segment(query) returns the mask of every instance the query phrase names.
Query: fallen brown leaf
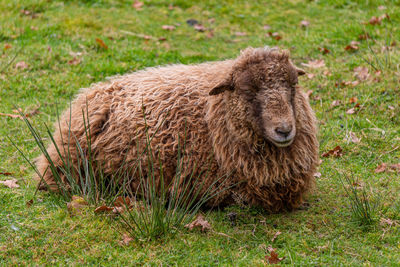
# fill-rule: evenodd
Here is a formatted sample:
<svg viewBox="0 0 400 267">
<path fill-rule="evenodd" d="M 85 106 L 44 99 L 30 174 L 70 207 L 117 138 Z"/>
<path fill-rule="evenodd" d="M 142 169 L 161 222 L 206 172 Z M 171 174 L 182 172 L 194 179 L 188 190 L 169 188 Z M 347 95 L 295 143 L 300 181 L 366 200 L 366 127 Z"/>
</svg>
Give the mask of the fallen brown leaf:
<svg viewBox="0 0 400 267">
<path fill-rule="evenodd" d="M 306 75 L 309 79 L 313 79 L 316 75 L 316 74 L 311 73 L 307 73 Z"/>
<path fill-rule="evenodd" d="M 128 197 L 122 198 L 124 197 L 120 196 L 116 198 L 113 204 L 116 207 L 129 207 L 131 204 L 131 199 Z"/>
<path fill-rule="evenodd" d="M 0 116 L 4 116 L 13 118 L 17 118 L 22 119 L 22 117 L 20 115 L 14 114 L 0 113 Z"/>
<path fill-rule="evenodd" d="M 88 206 L 88 204 L 84 199 L 83 197 L 77 196 L 72 196 L 72 201 L 67 203 L 67 208 L 71 215 L 76 215 L 81 214 L 84 208 Z"/>
<path fill-rule="evenodd" d="M 2 184 L 7 187 L 12 188 L 18 188 L 20 187 L 17 183 L 18 180 L 17 179 L 14 179 L 10 180 L 0 181 L 0 184 Z"/>
<path fill-rule="evenodd" d="M 268 36 L 278 41 L 282 39 L 282 38 L 279 34 L 278 32 L 268 32 Z"/>
<path fill-rule="evenodd" d="M 279 258 L 277 253 L 276 252 L 273 248 L 269 246 L 267 249 L 267 252 L 270 254 L 265 256 L 266 263 L 271 265 L 273 264 L 277 264 L 281 262 L 285 257 L 283 257 Z"/>
<path fill-rule="evenodd" d="M 16 63 L 15 67 L 18 69 L 22 69 L 23 70 L 28 68 L 28 64 L 26 62 L 22 61 L 21 61 L 17 63 Z"/>
<path fill-rule="evenodd" d="M 369 72 L 368 68 L 367 67 L 363 67 L 359 66 L 359 67 L 354 68 L 354 76 L 361 81 L 364 81 L 368 79 L 370 75 Z"/>
<path fill-rule="evenodd" d="M 332 75 L 330 71 L 329 70 L 325 70 L 324 72 L 323 70 L 323 75 L 326 76 L 331 76 Z"/>
<path fill-rule="evenodd" d="M 97 38 L 95 39 L 98 45 L 102 48 L 106 50 L 108 49 L 108 47 L 102 39 Z"/>
<path fill-rule="evenodd" d="M 235 35 L 238 36 L 247 36 L 247 33 L 245 32 L 235 32 Z"/>
<path fill-rule="evenodd" d="M 360 34 L 358 37 L 359 40 L 366 40 L 371 38 L 369 34 L 367 33 L 362 33 L 364 34 Z"/>
<path fill-rule="evenodd" d="M 194 27 L 194 29 L 200 32 L 202 32 L 206 31 L 206 28 L 201 24 L 195 24 Z"/>
<path fill-rule="evenodd" d="M 26 206 L 29 207 L 33 204 L 33 199 L 30 200 L 26 202 Z"/>
<path fill-rule="evenodd" d="M 279 235 L 283 233 L 279 231 L 277 231 L 274 235 L 272 239 L 271 238 L 271 242 L 274 242 Z"/>
<path fill-rule="evenodd" d="M 356 41 L 351 41 L 351 43 L 345 47 L 345 50 L 348 51 L 355 51 L 359 49 L 359 45 L 360 43 Z"/>
<path fill-rule="evenodd" d="M 392 226 L 395 222 L 393 220 L 384 218 L 381 218 L 380 221 L 380 225 L 383 226 L 387 225 Z"/>
<path fill-rule="evenodd" d="M 374 25 L 380 25 L 381 23 L 381 19 L 378 17 L 374 16 L 370 18 L 369 23 L 369 24 Z"/>
<path fill-rule="evenodd" d="M 123 240 L 119 242 L 123 245 L 129 245 L 134 239 L 129 236 L 128 234 L 124 234 L 123 236 Z"/>
<path fill-rule="evenodd" d="M 341 103 L 341 101 L 339 100 L 335 100 L 331 103 L 331 107 L 335 107 L 340 105 Z"/>
<path fill-rule="evenodd" d="M 400 172 L 400 163 L 396 163 L 398 164 L 394 164 L 390 165 L 390 168 L 399 172 Z"/>
<path fill-rule="evenodd" d="M 343 155 L 343 151 L 341 147 L 340 146 L 336 146 L 335 148 L 323 153 L 321 156 L 322 157 L 327 157 L 331 156 L 336 157 L 341 157 Z"/>
<path fill-rule="evenodd" d="M 13 174 L 9 172 L 0 172 L 0 175 L 9 176 Z"/>
<path fill-rule="evenodd" d="M 369 20 L 369 24 L 374 25 L 380 25 L 383 20 L 386 19 L 390 20 L 390 18 L 388 14 L 384 14 L 378 17 L 374 16 Z"/>
<path fill-rule="evenodd" d="M 68 61 L 68 64 L 71 65 L 77 65 L 81 63 L 81 59 L 77 58 L 74 57 L 73 59 Z"/>
<path fill-rule="evenodd" d="M 265 30 L 270 30 L 271 28 L 271 26 L 269 25 L 264 25 L 263 28 Z"/>
<path fill-rule="evenodd" d="M 319 47 L 318 49 L 322 54 L 326 54 L 330 53 L 330 50 L 325 47 Z"/>
<path fill-rule="evenodd" d="M 144 3 L 139 1 L 135 1 L 132 5 L 132 7 L 136 9 L 137 10 L 142 10 L 142 8 L 144 4 Z"/>
<path fill-rule="evenodd" d="M 199 214 L 196 219 L 192 222 L 186 225 L 185 224 L 185 228 L 189 228 L 187 229 L 192 230 L 195 228 L 200 228 L 200 230 L 204 232 L 211 229 L 211 225 L 205 219 L 203 215 L 201 214 Z"/>
<path fill-rule="evenodd" d="M 172 31 L 176 29 L 176 27 L 172 25 L 164 25 L 163 24 L 162 29 Z"/>
<path fill-rule="evenodd" d="M 354 143 L 358 143 L 362 140 L 361 139 L 357 137 L 355 133 L 350 131 L 348 136 L 348 140 Z"/>
<path fill-rule="evenodd" d="M 322 174 L 319 172 L 317 172 L 312 175 L 316 178 L 320 178 Z"/>
<path fill-rule="evenodd" d="M 310 22 L 306 20 L 303 20 L 300 22 L 300 26 L 304 28 L 308 27 L 310 24 Z"/>
<path fill-rule="evenodd" d="M 354 107 L 349 109 L 346 111 L 346 115 L 347 114 L 351 115 L 356 113 L 356 109 Z"/>
<path fill-rule="evenodd" d="M 358 100 L 357 97 L 351 97 L 349 100 L 349 102 L 350 104 L 357 103 Z"/>
<path fill-rule="evenodd" d="M 104 206 L 100 206 L 98 207 L 93 211 L 96 213 L 109 212 L 113 211 L 114 208 L 103 205 Z"/>
<path fill-rule="evenodd" d="M 311 68 L 315 69 L 325 67 L 325 63 L 323 59 L 316 59 L 318 60 L 312 60 L 307 62 L 309 63 L 301 63 L 301 65 Z"/>
<path fill-rule="evenodd" d="M 376 173 L 381 173 L 385 171 L 387 166 L 387 165 L 386 163 L 382 163 L 376 167 L 375 172 Z"/>
</svg>

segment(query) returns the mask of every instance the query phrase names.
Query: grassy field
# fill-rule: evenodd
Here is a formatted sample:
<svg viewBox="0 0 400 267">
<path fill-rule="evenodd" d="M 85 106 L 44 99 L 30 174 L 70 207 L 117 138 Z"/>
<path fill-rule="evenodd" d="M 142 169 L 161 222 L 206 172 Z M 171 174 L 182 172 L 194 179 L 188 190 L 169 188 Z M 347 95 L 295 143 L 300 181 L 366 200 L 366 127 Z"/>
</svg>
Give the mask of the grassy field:
<svg viewBox="0 0 400 267">
<path fill-rule="evenodd" d="M 67 1 L 27 0 L 0 0 L 0 113 L 0 181 L 17 178 L 20 188 L 11 189 L 0 184 L 0 265 L 215 265 L 255 266 L 265 264 L 268 246 L 275 248 L 284 265 L 341 266 L 400 266 L 400 171 L 389 165 L 400 163 L 400 91 L 399 87 L 400 1 L 353 1 L 349 0 L 325 1 L 170 1 L 144 1 L 143 5 L 123 0 L 71 0 Z M 308 198 L 309 207 L 289 213 L 269 214 L 259 209 L 235 206 L 209 212 L 205 215 L 213 229 L 207 233 L 183 231 L 174 236 L 142 244 L 121 245 L 121 232 L 90 208 L 81 216 L 70 216 L 67 209 L 59 206 L 56 199 L 39 191 L 32 206 L 25 205 L 34 195 L 36 184 L 32 179 L 34 173 L 6 137 L 10 137 L 32 160 L 39 152 L 23 121 L 3 114 L 15 115 L 15 105 L 27 113 L 39 111 L 29 119 L 45 134 L 44 123 L 51 125 L 56 121 L 56 105 L 63 110 L 79 89 L 112 76 L 153 66 L 176 63 L 188 64 L 234 57 L 246 46 L 260 47 L 267 45 L 290 49 L 293 61 L 309 73 L 300 79 L 300 85 L 310 93 L 310 100 L 319 120 L 320 155 L 340 145 L 343 155 L 322 157 L 315 190 Z M 345 191 L 350 188 L 368 193 L 369 203 L 378 207 L 371 213 L 375 222 L 366 227 L 352 214 L 353 205 Z M 237 224 L 232 226 L 227 216 L 230 211 L 238 214 Z M 204 27 L 191 27 L 187 21 L 194 18 Z M 375 169 L 382 163 L 388 164 L 385 171 L 376 173 Z M 346 183 L 344 177 L 349 177 L 353 182 Z"/>
</svg>

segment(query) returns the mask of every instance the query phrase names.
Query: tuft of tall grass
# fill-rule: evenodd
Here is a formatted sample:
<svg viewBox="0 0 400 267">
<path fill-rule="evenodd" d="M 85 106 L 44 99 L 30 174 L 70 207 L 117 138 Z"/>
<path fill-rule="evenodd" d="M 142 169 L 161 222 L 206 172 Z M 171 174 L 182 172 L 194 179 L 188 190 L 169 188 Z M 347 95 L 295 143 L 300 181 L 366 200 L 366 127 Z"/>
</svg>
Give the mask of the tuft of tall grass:
<svg viewBox="0 0 400 267">
<path fill-rule="evenodd" d="M 159 153 L 153 153 L 151 146 L 150 147 L 151 138 L 148 133 L 148 127 L 145 119 L 146 144 L 143 151 L 144 155 L 143 161 L 139 161 L 134 170 L 135 175 L 140 177 L 140 184 L 137 192 L 128 192 L 124 186 L 124 195 L 132 195 L 138 201 L 134 207 L 130 208 L 126 202 L 125 212 L 120 213 L 118 220 L 131 237 L 138 241 L 145 241 L 157 239 L 167 235 L 175 233 L 185 225 L 192 221 L 206 202 L 222 192 L 228 189 L 221 186 L 228 177 L 228 175 L 217 178 L 211 185 L 205 188 L 205 181 L 207 181 L 210 174 L 209 168 L 201 168 L 202 166 L 195 166 L 191 171 L 190 175 L 185 175 L 185 158 L 190 157 L 190 153 L 186 153 L 186 131 L 182 141 L 178 136 L 178 151 L 175 175 L 167 185 L 160 157 L 159 159 L 153 157 Z M 142 165 L 144 160 L 148 164 Z"/>
<path fill-rule="evenodd" d="M 378 214 L 378 210 L 379 204 L 377 200 L 372 198 L 372 197 L 368 192 L 366 187 L 359 184 L 352 176 L 351 179 L 348 175 L 344 175 L 344 179 L 340 179 L 349 201 L 353 217 L 357 223 L 361 226 L 371 226 L 377 222 Z"/>
<path fill-rule="evenodd" d="M 50 128 L 44 124 L 48 138 L 55 147 L 58 154 L 62 161 L 62 165 L 57 167 L 47 151 L 45 142 L 38 129 L 28 120 L 24 114 L 20 113 L 34 140 L 41 153 L 45 156 L 49 163 L 49 167 L 46 171 L 50 171 L 54 178 L 57 190 L 49 192 L 61 195 L 63 200 L 68 203 L 74 195 L 82 196 L 88 202 L 93 205 L 111 204 L 119 195 L 126 202 L 126 197 L 131 197 L 135 199 L 135 205 L 125 204 L 124 212 L 118 212 L 119 216 L 112 216 L 136 241 L 153 240 L 175 232 L 194 219 L 202 206 L 209 200 L 228 188 L 221 188 L 228 176 L 218 178 L 209 186 L 205 188 L 205 182 L 210 174 L 209 169 L 195 165 L 190 175 L 185 175 L 185 159 L 191 155 L 186 152 L 186 133 L 183 140 L 178 139 L 177 165 L 174 177 L 170 179 L 166 179 L 163 169 L 161 158 L 154 158 L 158 153 L 152 150 L 151 143 L 159 128 L 164 124 L 164 119 L 151 137 L 143 108 L 146 141 L 143 150 L 133 162 L 124 161 L 115 173 L 106 175 L 103 170 L 104 161 L 100 162 L 96 160 L 92 149 L 89 114 L 87 110 L 82 110 L 85 132 L 85 147 L 80 143 L 77 136 L 72 133 L 70 122 L 68 126 L 68 136 L 60 136 L 67 139 L 61 141 L 68 146 L 58 147 Z M 43 174 L 39 172 L 35 165 L 17 145 L 9 138 L 12 143 L 40 178 L 40 183 L 45 183 Z M 131 185 L 132 179 L 139 177 L 139 187 L 134 191 Z M 72 150 L 78 155 L 77 164 L 73 163 L 71 155 Z M 61 130 L 60 120 L 57 109 L 57 122 Z M 139 142 L 132 142 L 138 144 L 137 151 L 140 151 Z M 71 120 L 71 108 L 69 122 Z M 199 179 L 200 175 L 204 179 Z M 166 181 L 171 181 L 168 185 Z"/>
<path fill-rule="evenodd" d="M 118 186 L 118 181 L 122 178 L 123 174 L 120 170 L 111 175 L 105 175 L 103 171 L 104 162 L 99 162 L 95 160 L 92 149 L 91 142 L 90 123 L 87 110 L 82 110 L 85 132 L 85 136 L 87 145 L 86 148 L 79 142 L 77 137 L 72 133 L 70 122 L 68 123 L 68 136 L 66 137 L 61 134 L 61 128 L 59 114 L 57 108 L 57 121 L 59 126 L 62 143 L 69 145 L 65 146 L 59 147 L 54 138 L 54 136 L 48 125 L 44 124 L 46 131 L 47 138 L 42 137 L 39 130 L 34 126 L 21 111 L 20 114 L 29 130 L 39 150 L 45 157 L 49 163 L 49 167 L 44 173 L 40 173 L 34 164 L 18 146 L 14 143 L 12 139 L 8 138 L 27 162 L 33 169 L 40 179 L 39 185 L 43 184 L 48 187 L 44 179 L 44 175 L 50 171 L 55 181 L 55 192 L 49 189 L 49 192 L 54 193 L 61 196 L 64 201 L 70 201 L 73 195 L 83 196 L 85 200 L 92 204 L 108 203 L 112 201 L 116 195 L 120 194 L 121 189 Z M 60 159 L 62 160 L 62 166 L 57 166 L 47 151 L 47 146 L 43 140 L 49 139 L 54 146 Z M 71 155 L 71 150 L 75 150 L 77 157 L 77 166 L 73 163 Z M 70 109 L 70 120 L 71 122 L 71 107 Z"/>
</svg>

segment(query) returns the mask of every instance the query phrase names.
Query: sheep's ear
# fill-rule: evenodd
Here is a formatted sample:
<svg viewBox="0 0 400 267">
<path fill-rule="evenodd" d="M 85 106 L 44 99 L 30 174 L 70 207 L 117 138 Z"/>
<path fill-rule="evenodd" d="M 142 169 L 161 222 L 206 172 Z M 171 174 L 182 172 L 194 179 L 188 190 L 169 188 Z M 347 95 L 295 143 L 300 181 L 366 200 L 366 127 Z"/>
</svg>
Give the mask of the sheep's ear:
<svg viewBox="0 0 400 267">
<path fill-rule="evenodd" d="M 298 76 L 301 76 L 306 74 L 306 73 L 303 69 L 297 68 L 296 68 Z"/>
<path fill-rule="evenodd" d="M 232 86 L 230 82 L 226 80 L 226 81 L 223 82 L 214 87 L 209 93 L 209 95 L 217 95 L 224 92 L 224 91 L 228 90 L 232 90 Z"/>
</svg>

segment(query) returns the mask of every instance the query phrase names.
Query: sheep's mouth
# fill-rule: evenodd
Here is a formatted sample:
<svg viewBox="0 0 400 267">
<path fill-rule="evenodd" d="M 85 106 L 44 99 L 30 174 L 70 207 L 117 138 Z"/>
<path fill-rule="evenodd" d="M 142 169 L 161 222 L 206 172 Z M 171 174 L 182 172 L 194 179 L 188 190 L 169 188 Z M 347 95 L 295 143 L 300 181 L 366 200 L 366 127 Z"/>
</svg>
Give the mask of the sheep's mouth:
<svg viewBox="0 0 400 267">
<path fill-rule="evenodd" d="M 293 138 L 288 140 L 282 141 L 271 140 L 273 144 L 277 146 L 278 147 L 286 147 L 292 144 L 292 143 L 294 139 L 295 138 Z"/>
</svg>

